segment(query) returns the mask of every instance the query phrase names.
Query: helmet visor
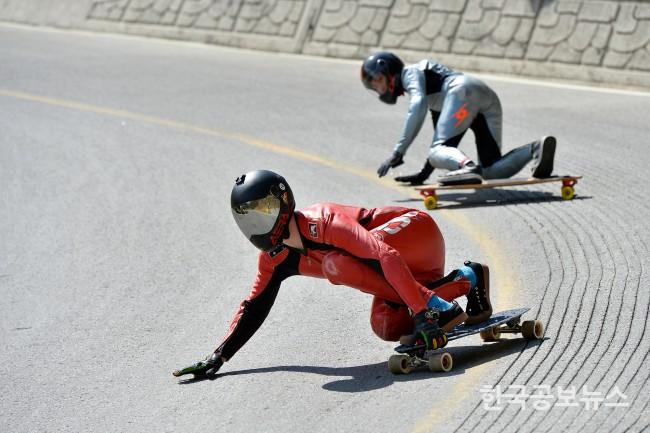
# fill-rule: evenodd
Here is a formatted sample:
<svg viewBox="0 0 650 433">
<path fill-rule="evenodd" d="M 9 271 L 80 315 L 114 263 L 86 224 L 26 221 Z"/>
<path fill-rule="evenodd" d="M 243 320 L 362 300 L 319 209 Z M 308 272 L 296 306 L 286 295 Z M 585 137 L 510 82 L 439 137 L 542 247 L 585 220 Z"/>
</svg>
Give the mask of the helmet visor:
<svg viewBox="0 0 650 433">
<path fill-rule="evenodd" d="M 240 229 L 249 239 L 255 235 L 262 235 L 270 233 L 278 219 L 281 207 L 281 202 L 279 198 L 272 195 L 268 195 L 261 199 L 246 202 L 232 209 L 233 216 Z"/>
<path fill-rule="evenodd" d="M 370 90 L 374 90 L 372 86 L 372 82 L 374 77 L 374 74 L 370 72 L 366 71 L 362 69 L 361 76 L 361 80 L 365 88 L 369 89 Z"/>
</svg>

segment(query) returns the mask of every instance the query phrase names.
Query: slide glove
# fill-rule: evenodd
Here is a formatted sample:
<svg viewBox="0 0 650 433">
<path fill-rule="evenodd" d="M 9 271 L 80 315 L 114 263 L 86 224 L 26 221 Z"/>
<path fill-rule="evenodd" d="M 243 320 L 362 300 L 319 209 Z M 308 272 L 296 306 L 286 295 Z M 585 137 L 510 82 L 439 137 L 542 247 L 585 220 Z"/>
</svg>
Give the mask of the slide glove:
<svg viewBox="0 0 650 433">
<path fill-rule="evenodd" d="M 215 352 L 208 357 L 204 361 L 208 368 L 206 369 L 204 374 L 208 377 L 214 377 L 223 364 L 220 353 L 219 352 Z"/>
<path fill-rule="evenodd" d="M 176 378 L 187 374 L 192 374 L 196 378 L 203 378 L 214 379 L 218 371 L 223 364 L 220 352 L 216 351 L 201 361 L 195 363 L 188 367 L 175 371 L 172 373 Z"/>
<path fill-rule="evenodd" d="M 383 162 L 377 171 L 378 176 L 381 177 L 385 176 L 389 169 L 396 167 L 403 164 L 403 155 L 396 151 L 394 151 L 390 158 Z"/>
<path fill-rule="evenodd" d="M 408 175 L 395 177 L 395 181 L 407 183 L 414 186 L 417 185 L 422 185 L 430 176 L 434 170 L 434 168 L 427 159 L 425 164 L 420 172 Z"/>
</svg>

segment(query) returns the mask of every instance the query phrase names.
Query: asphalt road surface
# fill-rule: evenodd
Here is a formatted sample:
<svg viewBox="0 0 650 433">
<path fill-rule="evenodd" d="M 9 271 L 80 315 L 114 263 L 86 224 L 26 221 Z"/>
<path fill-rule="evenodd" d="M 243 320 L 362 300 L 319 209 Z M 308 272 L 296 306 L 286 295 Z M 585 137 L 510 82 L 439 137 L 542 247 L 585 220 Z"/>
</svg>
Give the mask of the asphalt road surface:
<svg viewBox="0 0 650 433">
<path fill-rule="evenodd" d="M 0 431 L 7 432 L 485 432 L 634 432 L 650 430 L 649 223 L 648 94 L 484 76 L 500 95 L 504 110 L 504 152 L 548 133 L 558 136 L 555 173 L 583 175 L 574 201 L 562 201 L 558 184 L 440 195 L 447 207 L 431 212 L 446 236 L 448 272 L 468 258 L 491 265 L 494 308 L 532 307 L 526 318 L 542 319 L 547 329 L 544 341 L 528 342 L 513 336 L 492 344 L 473 337 L 452 342 L 447 350 L 455 357 L 455 369 L 447 374 L 424 372 L 394 377 L 386 367 L 394 345 L 375 338 L 368 324 L 370 297 L 353 289 L 299 276 L 286 281 L 264 326 L 212 381 L 178 381 L 170 372 L 206 356 L 219 344 L 240 301 L 247 296 L 255 275 L 257 252 L 238 231 L 227 204 L 233 180 L 243 172 L 264 167 L 283 173 L 293 187 L 299 207 L 326 200 L 366 206 L 397 205 L 423 207 L 411 190 L 394 186 L 391 176 L 420 169 L 433 131 L 427 123 L 406 156 L 406 164 L 379 181 L 373 171 L 390 154 L 408 105 L 385 106 L 359 84 L 357 62 L 237 50 L 168 41 L 0 26 L 0 327 Z M 470 133 L 460 148 L 475 155 Z"/>
</svg>

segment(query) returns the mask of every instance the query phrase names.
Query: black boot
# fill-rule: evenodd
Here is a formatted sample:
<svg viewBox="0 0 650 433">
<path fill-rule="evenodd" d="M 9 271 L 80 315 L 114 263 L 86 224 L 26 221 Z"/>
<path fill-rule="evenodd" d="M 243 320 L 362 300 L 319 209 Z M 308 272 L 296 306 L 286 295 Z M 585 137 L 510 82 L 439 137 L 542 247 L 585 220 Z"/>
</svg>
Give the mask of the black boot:
<svg viewBox="0 0 650 433">
<path fill-rule="evenodd" d="M 493 313 L 490 297 L 489 267 L 482 264 L 468 261 L 464 264 L 471 268 L 475 274 L 477 279 L 476 286 L 470 290 L 466 296 L 468 300 L 466 308 L 469 317 L 465 322 L 466 325 L 470 325 L 480 323 L 489 319 Z"/>
<path fill-rule="evenodd" d="M 464 322 L 468 319 L 468 314 L 466 314 L 456 301 L 452 301 L 453 307 L 447 310 L 439 312 L 438 325 L 442 330 L 444 332 L 450 332 L 454 328 Z"/>
<path fill-rule="evenodd" d="M 414 325 L 414 329 L 413 334 L 403 336 L 399 339 L 401 344 L 418 346 L 422 345 L 427 350 L 432 350 L 444 347 L 447 343 L 447 337 L 438 324 L 439 315 L 439 311 L 435 309 L 429 309 L 413 315 Z"/>
<path fill-rule="evenodd" d="M 414 186 L 417 185 L 422 185 L 430 176 L 434 170 L 434 168 L 427 159 L 424 165 L 420 172 L 409 175 L 394 177 L 395 181 L 407 183 Z"/>
<path fill-rule="evenodd" d="M 556 145 L 556 139 L 551 136 L 546 136 L 541 139 L 536 141 L 531 144 L 531 150 L 533 157 L 533 162 L 531 167 L 532 177 L 539 178 L 546 178 L 551 176 L 553 170 L 554 156 Z"/>
<path fill-rule="evenodd" d="M 440 315 L 438 310 L 432 309 L 422 311 L 414 316 L 414 330 L 415 344 L 423 344 L 427 350 L 437 349 L 443 347 L 447 344 L 447 337 L 444 332 L 439 326 L 438 321 Z"/>
</svg>

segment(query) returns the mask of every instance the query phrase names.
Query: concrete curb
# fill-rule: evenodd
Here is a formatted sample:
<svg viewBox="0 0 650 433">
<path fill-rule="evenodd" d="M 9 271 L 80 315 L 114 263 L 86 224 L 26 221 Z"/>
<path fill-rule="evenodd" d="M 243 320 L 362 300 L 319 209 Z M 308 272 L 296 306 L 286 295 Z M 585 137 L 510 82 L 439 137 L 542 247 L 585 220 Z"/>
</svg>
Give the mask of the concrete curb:
<svg viewBox="0 0 650 433">
<path fill-rule="evenodd" d="M 543 0 L 176 0 L 61 0 L 54 2 L 43 0 L 0 0 L 0 21 L 185 40 L 251 49 L 359 59 L 374 51 L 382 49 L 394 51 L 409 61 L 431 58 L 461 70 L 499 73 L 650 89 L 650 1 Z"/>
</svg>

